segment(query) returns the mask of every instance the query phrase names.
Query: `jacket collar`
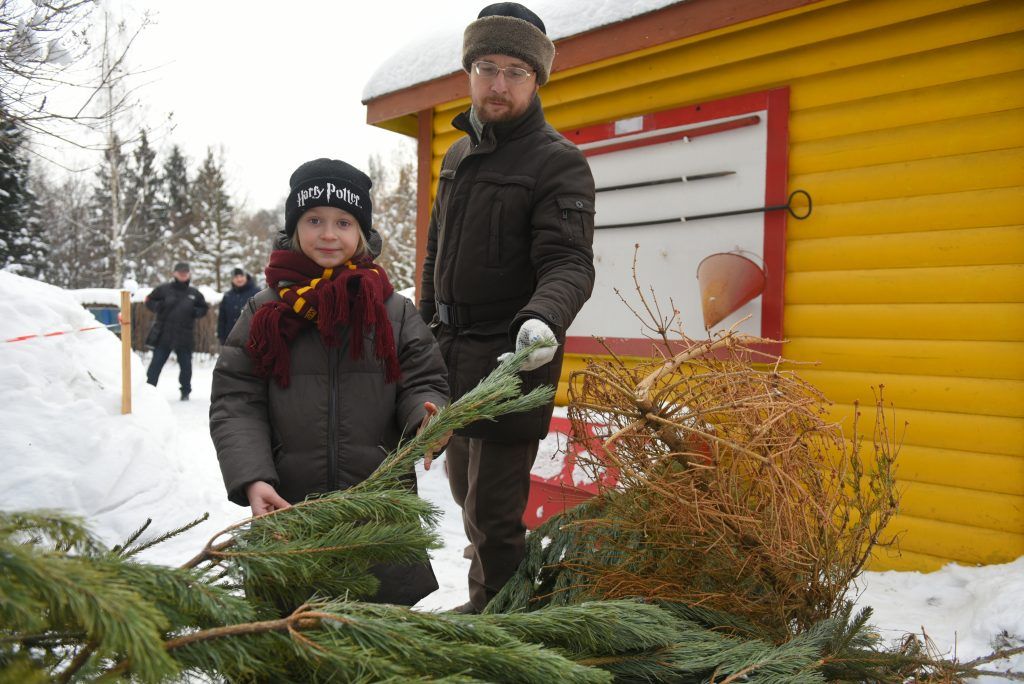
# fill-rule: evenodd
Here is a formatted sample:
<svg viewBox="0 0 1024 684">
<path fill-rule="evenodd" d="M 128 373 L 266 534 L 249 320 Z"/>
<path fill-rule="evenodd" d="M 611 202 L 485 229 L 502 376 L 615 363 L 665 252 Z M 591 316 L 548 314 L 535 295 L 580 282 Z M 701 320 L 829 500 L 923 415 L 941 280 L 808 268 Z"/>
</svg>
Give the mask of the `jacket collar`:
<svg viewBox="0 0 1024 684">
<path fill-rule="evenodd" d="M 517 119 L 511 121 L 484 125 L 481 138 L 478 140 L 470 120 L 469 110 L 460 113 L 452 121 L 453 126 L 469 135 L 474 145 L 484 149 L 493 149 L 507 141 L 524 136 L 544 126 L 546 122 L 539 96 L 535 94 L 531 103 L 523 115 Z"/>
</svg>

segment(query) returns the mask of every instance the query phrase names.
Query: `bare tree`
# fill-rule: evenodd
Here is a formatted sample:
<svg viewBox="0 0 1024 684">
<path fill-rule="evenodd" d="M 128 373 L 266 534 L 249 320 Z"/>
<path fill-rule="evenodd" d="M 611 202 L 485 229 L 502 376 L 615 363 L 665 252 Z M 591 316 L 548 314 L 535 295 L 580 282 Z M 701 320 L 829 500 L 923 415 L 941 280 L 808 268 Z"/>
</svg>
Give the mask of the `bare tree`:
<svg viewBox="0 0 1024 684">
<path fill-rule="evenodd" d="M 143 72 L 128 72 L 126 59 L 132 45 L 151 20 L 147 13 L 131 29 L 124 20 L 115 21 L 108 8 L 101 9 L 102 21 L 94 26 L 88 21 L 99 3 L 92 0 L 0 0 L 0 96 L 12 119 L 31 136 L 30 152 L 60 166 L 45 149 L 70 145 L 85 150 L 104 151 L 108 146 L 107 130 L 111 120 L 118 120 L 134 106 L 134 89 L 127 86 L 130 79 Z M 94 43 L 99 44 L 98 62 L 89 69 L 71 69 L 91 54 L 96 54 Z"/>
<path fill-rule="evenodd" d="M 416 196 L 416 177 L 415 160 L 409 150 L 400 150 L 393 155 L 390 164 L 386 165 L 378 155 L 372 156 L 369 161 L 370 175 L 374 183 L 371 193 L 374 210 L 374 225 L 383 238 L 384 249 L 377 261 L 386 269 L 393 284 L 398 290 L 413 287 L 415 280 Z"/>
<path fill-rule="evenodd" d="M 22 0 L 0 0 L 0 91 L 13 119 L 29 129 L 37 127 L 47 118 L 46 103 L 47 95 L 56 87 L 65 82 L 63 76 L 66 69 L 83 54 L 87 44 L 82 27 L 84 20 L 96 5 L 92 0 L 50 0 L 46 2 Z"/>
<path fill-rule="evenodd" d="M 36 175 L 31 180 L 38 200 L 40 220 L 47 228 L 46 233 L 48 241 L 48 266 L 41 278 L 47 282 L 63 287 L 75 289 L 93 286 L 99 283 L 98 264 L 102 254 L 102 245 L 98 243 L 90 222 L 90 191 L 81 175 L 71 175 L 58 185 L 43 177 Z"/>
<path fill-rule="evenodd" d="M 253 212 L 240 212 L 237 220 L 239 237 L 243 246 L 243 253 L 240 260 L 237 264 L 228 264 L 231 268 L 240 267 L 249 273 L 256 275 L 259 280 L 269 260 L 269 255 L 276 235 L 282 228 L 284 224 L 284 199 L 272 210 L 263 209 Z"/>
</svg>

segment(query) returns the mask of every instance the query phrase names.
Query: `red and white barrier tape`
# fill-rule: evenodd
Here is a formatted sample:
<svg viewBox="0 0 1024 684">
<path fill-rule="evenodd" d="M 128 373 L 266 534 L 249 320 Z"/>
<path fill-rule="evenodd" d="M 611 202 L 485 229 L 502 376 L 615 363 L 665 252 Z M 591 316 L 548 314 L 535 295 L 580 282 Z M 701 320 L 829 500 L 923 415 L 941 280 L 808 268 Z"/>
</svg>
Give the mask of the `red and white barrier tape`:
<svg viewBox="0 0 1024 684">
<path fill-rule="evenodd" d="M 122 325 L 120 322 L 112 324 L 92 326 L 83 328 L 77 330 L 61 331 L 39 334 L 24 335 L 3 340 L 7 343 L 23 341 L 36 338 L 46 338 L 87 331 L 117 327 Z"/>
</svg>

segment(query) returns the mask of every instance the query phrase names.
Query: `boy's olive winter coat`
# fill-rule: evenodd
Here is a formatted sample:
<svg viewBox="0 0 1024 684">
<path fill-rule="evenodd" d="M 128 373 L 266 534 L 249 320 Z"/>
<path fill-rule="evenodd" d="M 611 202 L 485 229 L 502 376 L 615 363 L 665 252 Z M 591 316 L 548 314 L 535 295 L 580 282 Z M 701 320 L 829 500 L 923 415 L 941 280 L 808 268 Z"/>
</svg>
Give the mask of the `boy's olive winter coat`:
<svg viewBox="0 0 1024 684">
<path fill-rule="evenodd" d="M 532 317 L 545 321 L 563 344 L 565 332 L 591 293 L 595 276 L 592 251 L 595 189 L 591 170 L 581 151 L 548 124 L 537 96 L 523 116 L 509 123 L 487 125 L 479 142 L 465 111 L 454 119 L 453 125 L 468 134 L 454 143 L 443 158 L 435 204 L 431 216 L 421 286 L 420 310 L 424 320 L 433 326 L 448 367 L 453 399 L 460 397 L 497 366 L 497 355 L 514 349 L 515 336 L 524 321 Z M 507 442 L 544 438 L 552 412 L 550 406 L 527 413 L 505 415 L 497 421 L 480 421 L 459 432 L 465 436 Z M 558 385 L 563 352 L 561 347 L 552 362 L 523 375 L 523 392 L 543 384 Z"/>
<path fill-rule="evenodd" d="M 266 288 L 248 303 L 225 343 L 213 375 L 210 426 L 229 500 L 247 507 L 246 485 L 258 479 L 272 484 L 280 495 L 293 504 L 312 494 L 345 489 L 360 482 L 376 469 L 401 438 L 413 436 L 425 414 L 424 401 L 447 406 L 448 392 L 445 367 L 434 340 L 410 301 L 394 293 L 385 303 L 394 334 L 402 375 L 397 383 L 386 384 L 381 364 L 373 357 L 373 340 L 366 338 L 362 358 L 353 359 L 347 343 L 338 348 L 326 348 L 312 324 L 290 344 L 290 386 L 282 389 L 275 381 L 255 375 L 246 347 L 254 311 L 264 303 L 280 299 L 275 291 Z M 377 601 L 411 604 L 437 587 L 429 566 L 393 569 L 375 573 L 383 581 Z M 340 336 L 347 341 L 347 330 Z"/>
</svg>

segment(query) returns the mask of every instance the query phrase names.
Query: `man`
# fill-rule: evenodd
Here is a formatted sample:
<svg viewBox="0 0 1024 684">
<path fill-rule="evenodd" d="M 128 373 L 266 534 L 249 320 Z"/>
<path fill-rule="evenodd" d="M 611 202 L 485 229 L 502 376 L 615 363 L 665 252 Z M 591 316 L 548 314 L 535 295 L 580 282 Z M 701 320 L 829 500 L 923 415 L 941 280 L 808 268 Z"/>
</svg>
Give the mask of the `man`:
<svg viewBox="0 0 1024 684">
<path fill-rule="evenodd" d="M 234 268 L 231 275 L 231 289 L 224 293 L 219 308 L 217 333 L 220 344 L 224 345 L 228 335 L 238 319 L 243 308 L 251 297 L 257 294 L 259 290 L 253 281 L 252 277 L 240 268 Z"/>
<path fill-rule="evenodd" d="M 145 300 L 146 307 L 156 314 L 156 321 L 145 342 L 154 348 L 152 360 L 147 371 L 147 382 L 155 387 L 162 369 L 173 349 L 179 365 L 180 399 L 187 402 L 191 391 L 191 361 L 194 321 L 206 315 L 209 307 L 202 294 L 195 288 L 190 286 L 190 269 L 187 263 L 179 262 L 174 266 L 173 280 L 156 287 Z"/>
<path fill-rule="evenodd" d="M 506 2 L 490 5 L 464 30 L 463 65 L 469 76 L 472 107 L 454 118 L 453 125 L 466 133 L 445 154 L 430 223 L 421 287 L 420 313 L 433 327 L 447 363 L 453 400 L 469 390 L 498 364 L 498 357 L 542 339 L 553 344 L 532 353 L 523 371 L 524 390 L 558 382 L 562 361 L 562 344 L 567 328 L 590 295 L 594 280 L 593 251 L 594 181 L 582 152 L 546 123 L 537 91 L 548 79 L 555 50 L 539 17 L 521 4 Z M 521 521 L 528 496 L 531 470 L 540 440 L 548 433 L 552 405 L 535 411 L 476 423 L 456 433 L 447 449 L 449 479 L 454 499 L 460 504 L 472 555 L 469 577 L 469 603 L 455 609 L 461 612 L 479 612 L 513 574 L 524 555 L 525 529 Z"/>
</svg>

